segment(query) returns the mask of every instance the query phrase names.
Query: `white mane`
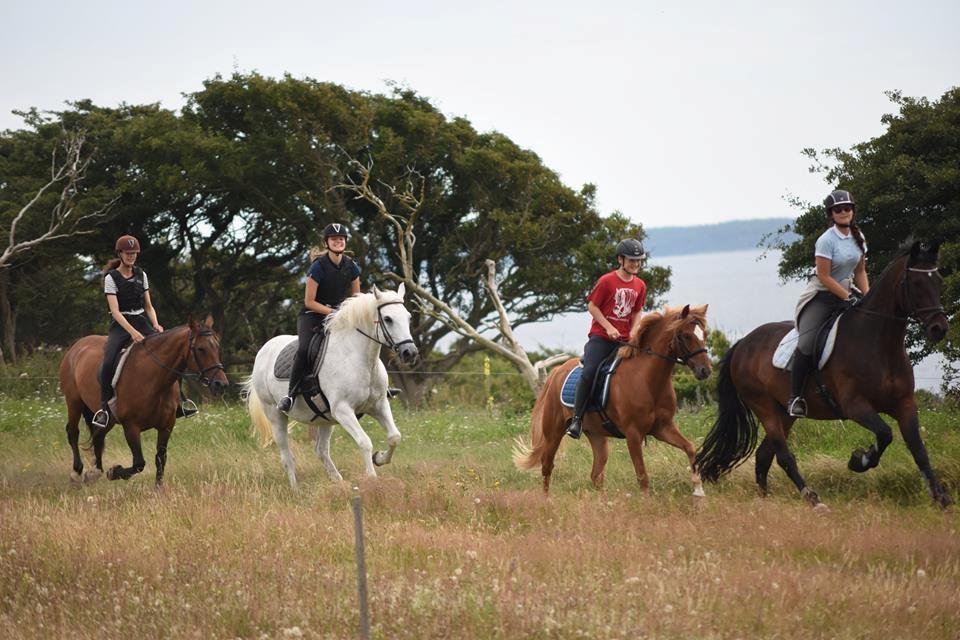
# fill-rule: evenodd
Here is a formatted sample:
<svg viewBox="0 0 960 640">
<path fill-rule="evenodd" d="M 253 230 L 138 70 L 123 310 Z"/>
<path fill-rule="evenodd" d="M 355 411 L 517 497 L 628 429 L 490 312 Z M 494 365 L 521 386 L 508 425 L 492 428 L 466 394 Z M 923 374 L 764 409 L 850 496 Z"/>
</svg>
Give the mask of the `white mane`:
<svg viewBox="0 0 960 640">
<path fill-rule="evenodd" d="M 380 297 L 378 298 L 372 293 L 359 293 L 346 299 L 335 312 L 329 315 L 325 322 L 325 330 L 329 333 L 344 329 L 351 329 L 370 326 L 374 322 L 378 305 L 388 302 L 403 302 L 397 292 L 380 290 Z"/>
</svg>

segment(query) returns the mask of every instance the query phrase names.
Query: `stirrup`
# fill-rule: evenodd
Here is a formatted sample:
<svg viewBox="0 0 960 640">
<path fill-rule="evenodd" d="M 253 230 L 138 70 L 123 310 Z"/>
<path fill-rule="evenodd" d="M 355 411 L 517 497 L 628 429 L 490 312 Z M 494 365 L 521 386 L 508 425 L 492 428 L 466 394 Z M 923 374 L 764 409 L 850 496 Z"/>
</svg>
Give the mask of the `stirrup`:
<svg viewBox="0 0 960 640">
<path fill-rule="evenodd" d="M 99 431 L 107 428 L 110 418 L 108 411 L 101 408 L 94 415 L 91 421 L 92 426 L 96 428 Z"/>
<path fill-rule="evenodd" d="M 388 388 L 386 393 L 387 397 L 391 399 L 397 397 L 402 391 L 402 389 L 390 387 Z"/>
<path fill-rule="evenodd" d="M 800 396 L 792 398 L 788 404 L 787 411 L 788 415 L 792 417 L 806 417 L 807 413 L 807 406 L 805 400 Z"/>
<path fill-rule="evenodd" d="M 177 409 L 176 417 L 189 418 L 197 414 L 200 411 L 195 402 L 188 398 L 184 398 L 178 406 Z"/>
</svg>

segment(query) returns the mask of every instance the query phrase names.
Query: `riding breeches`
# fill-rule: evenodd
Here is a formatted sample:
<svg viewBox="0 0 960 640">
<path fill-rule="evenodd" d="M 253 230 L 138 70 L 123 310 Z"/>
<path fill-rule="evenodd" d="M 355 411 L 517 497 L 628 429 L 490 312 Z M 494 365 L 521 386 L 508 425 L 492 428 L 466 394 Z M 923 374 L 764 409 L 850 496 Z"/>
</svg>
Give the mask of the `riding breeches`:
<svg viewBox="0 0 960 640">
<path fill-rule="evenodd" d="M 574 406 L 574 416 L 582 417 L 585 411 L 598 369 L 605 360 L 621 345 L 598 336 L 591 335 L 584 347 L 584 353 L 581 359 L 583 368 L 576 390 Z"/>
<path fill-rule="evenodd" d="M 101 387 L 101 403 L 107 403 L 113 394 L 112 382 L 116 369 L 117 359 L 120 352 L 132 339 L 129 333 L 114 320 L 111 323 L 104 349 L 104 357 L 99 372 L 99 380 Z M 156 332 L 144 314 L 124 316 L 128 322 L 144 336 L 152 335 Z"/>
<path fill-rule="evenodd" d="M 797 349 L 801 354 L 808 356 L 813 355 L 819 329 L 842 301 L 829 291 L 821 291 L 804 306 L 799 316 L 797 330 L 799 335 Z"/>
<path fill-rule="evenodd" d="M 323 336 L 323 324 L 326 316 L 315 313 L 301 313 L 298 317 L 297 325 L 298 339 L 298 347 L 290 375 L 288 395 L 292 397 L 295 393 L 307 366 L 309 347 L 313 335 L 318 333 Z"/>
</svg>

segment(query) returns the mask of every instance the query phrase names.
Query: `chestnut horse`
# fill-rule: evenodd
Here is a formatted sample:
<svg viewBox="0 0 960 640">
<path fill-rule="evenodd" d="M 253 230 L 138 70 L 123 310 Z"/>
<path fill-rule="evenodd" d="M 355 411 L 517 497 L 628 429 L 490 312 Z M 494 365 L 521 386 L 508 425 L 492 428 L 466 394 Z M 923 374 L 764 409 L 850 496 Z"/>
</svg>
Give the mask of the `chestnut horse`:
<svg viewBox="0 0 960 640">
<path fill-rule="evenodd" d="M 921 324 L 928 341 L 936 343 L 946 335 L 949 324 L 940 300 L 943 279 L 937 269 L 939 242 L 929 245 L 916 242 L 903 251 L 887 266 L 863 300 L 840 318 L 835 350 L 819 376 L 829 393 L 829 402 L 815 390 L 815 380 L 809 380 L 805 391 L 809 418 L 823 420 L 848 417 L 875 434 L 876 442 L 866 450 L 856 449 L 847 464 L 854 472 L 864 472 L 878 465 L 882 454 L 892 440 L 892 430 L 878 414 L 882 412 L 894 418 L 918 468 L 925 477 L 934 501 L 944 508 L 953 502 L 932 471 L 920 431 L 917 405 L 914 398 L 914 374 L 904 346 L 907 325 L 912 319 Z M 757 445 L 757 416 L 766 434 L 756 451 L 755 478 L 762 496 L 767 493 L 767 475 L 774 457 L 804 497 L 814 508 L 822 505 L 817 494 L 808 487 L 786 442 L 795 419 L 787 414 L 785 407 L 790 393 L 790 374 L 772 366 L 772 356 L 781 339 L 793 326 L 792 322 L 762 324 L 732 346 L 721 361 L 718 385 L 719 415 L 696 457 L 696 468 L 703 478 L 713 482 L 745 460 Z"/>
<path fill-rule="evenodd" d="M 219 337 L 212 329 L 212 316 L 203 325 L 193 322 L 148 336 L 140 343 L 131 345 L 120 379 L 115 387 L 117 404 L 107 428 L 95 433 L 91 423 L 94 411 L 100 407 L 100 386 L 96 375 L 102 359 L 106 337 L 99 335 L 86 336 L 76 341 L 65 354 L 59 369 L 59 380 L 68 410 L 66 430 L 74 458 L 71 478 L 75 483 L 95 481 L 103 471 L 102 457 L 106 435 L 116 423 L 120 423 L 133 456 L 132 467 L 115 466 L 107 472 L 108 479 L 128 479 L 145 468 L 141 445 L 141 432 L 153 428 L 158 430 L 156 459 L 156 484 L 161 486 L 165 467 L 167 444 L 175 422 L 180 395 L 180 383 L 182 377 L 195 377 L 217 395 L 221 394 L 229 384 L 220 361 Z M 91 432 L 95 466 L 85 473 L 78 446 L 79 421 L 82 416 Z"/>
<path fill-rule="evenodd" d="M 606 412 L 625 437 L 641 490 L 647 492 L 649 481 L 643 460 L 642 445 L 645 437 L 649 435 L 683 450 L 689 459 L 695 495 L 702 496 L 703 490 L 699 477 L 693 469 L 695 446 L 679 430 L 674 420 L 677 402 L 672 380 L 674 364 L 688 365 L 698 380 L 706 379 L 711 373 L 711 363 L 705 345 L 707 304 L 693 309 L 688 305 L 680 309 L 666 309 L 661 313 L 650 313 L 642 316 L 635 339 L 618 350 L 621 361 L 612 378 Z M 548 377 L 533 409 L 529 444 L 518 441 L 512 456 L 518 469 L 531 470 L 539 466 L 543 477 L 543 491 L 548 494 L 555 457 L 573 410 L 561 405 L 561 388 L 569 372 L 579 364 L 579 358 L 573 358 L 553 370 Z M 593 450 L 592 482 L 598 490 L 602 490 L 608 453 L 607 433 L 597 412 L 584 415 L 584 429 Z"/>
</svg>

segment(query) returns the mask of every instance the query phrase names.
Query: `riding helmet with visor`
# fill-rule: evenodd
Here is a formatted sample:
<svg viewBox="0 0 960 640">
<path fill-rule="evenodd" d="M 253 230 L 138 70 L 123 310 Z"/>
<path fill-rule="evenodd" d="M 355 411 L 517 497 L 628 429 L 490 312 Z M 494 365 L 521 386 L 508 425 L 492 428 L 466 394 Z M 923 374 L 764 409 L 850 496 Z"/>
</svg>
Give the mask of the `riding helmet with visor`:
<svg viewBox="0 0 960 640">
<path fill-rule="evenodd" d="M 125 252 L 140 252 L 141 250 L 138 240 L 133 235 L 123 235 L 117 239 L 115 246 L 116 253 Z"/>
<path fill-rule="evenodd" d="M 841 205 L 847 204 L 855 209 L 855 203 L 849 191 L 841 190 L 834 190 L 825 198 L 824 203 L 825 209 L 828 217 L 830 217 L 834 207 Z"/>
<path fill-rule="evenodd" d="M 616 251 L 617 258 L 618 257 L 622 256 L 627 259 L 644 260 L 647 256 L 647 255 L 642 244 L 639 240 L 631 238 L 622 240 L 618 243 Z"/>
<path fill-rule="evenodd" d="M 323 238 L 326 240 L 332 237 L 340 237 L 349 238 L 350 233 L 349 229 L 346 225 L 339 223 L 329 223 L 323 230 Z"/>
</svg>

